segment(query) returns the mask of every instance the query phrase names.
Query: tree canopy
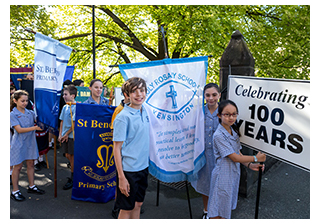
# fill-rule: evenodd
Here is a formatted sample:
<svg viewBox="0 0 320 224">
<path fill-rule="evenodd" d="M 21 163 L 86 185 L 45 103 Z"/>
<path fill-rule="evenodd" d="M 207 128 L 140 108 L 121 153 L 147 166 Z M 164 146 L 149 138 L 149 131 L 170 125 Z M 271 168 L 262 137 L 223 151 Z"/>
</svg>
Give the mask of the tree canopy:
<svg viewBox="0 0 320 224">
<path fill-rule="evenodd" d="M 124 5 L 95 5 L 96 76 L 104 81 L 109 86 L 120 86 L 123 80 L 116 67 L 110 68 L 109 65 L 165 59 L 164 43 L 160 31 L 162 25 L 166 33 L 166 43 L 170 58 L 178 58 L 210 55 L 208 73 L 209 81 L 219 83 L 219 61 L 234 31 L 238 30 L 242 33 L 249 48 L 255 60 L 255 68 L 256 76 L 295 79 L 310 79 L 310 6 L 299 5 L 256 6 L 246 5 Z M 92 6 L 87 5 L 71 6 L 64 6 L 10 5 L 10 67 L 23 67 L 27 64 L 32 64 L 34 56 L 34 35 L 23 30 L 28 27 L 58 40 L 76 50 L 71 55 L 68 65 L 77 65 L 74 76 L 84 79 L 87 85 L 92 78 Z"/>
</svg>

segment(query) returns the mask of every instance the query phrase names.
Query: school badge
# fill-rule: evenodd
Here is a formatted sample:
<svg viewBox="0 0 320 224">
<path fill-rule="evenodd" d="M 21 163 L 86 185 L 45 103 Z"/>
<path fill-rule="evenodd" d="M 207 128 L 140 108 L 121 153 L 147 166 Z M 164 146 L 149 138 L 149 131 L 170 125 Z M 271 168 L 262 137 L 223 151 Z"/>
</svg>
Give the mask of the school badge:
<svg viewBox="0 0 320 224">
<path fill-rule="evenodd" d="M 152 88 L 154 85 L 161 84 L 156 88 L 152 90 L 150 85 L 149 89 L 151 93 L 149 93 L 146 102 L 146 104 L 153 108 L 152 111 L 156 118 L 162 120 L 172 121 L 179 120 L 183 119 L 191 110 L 194 107 L 192 102 L 194 98 L 197 93 L 197 89 L 192 89 L 192 86 L 185 84 L 181 79 L 184 75 L 173 73 L 168 73 L 161 76 L 152 83 Z M 180 76 L 180 80 L 176 81 L 171 80 L 164 82 L 163 81 L 164 80 L 175 78 L 177 76 L 178 79 Z M 181 98 L 188 99 L 185 101 L 180 101 Z M 161 80 L 162 81 L 164 83 L 160 84 Z M 192 79 L 190 83 L 193 83 Z"/>
</svg>

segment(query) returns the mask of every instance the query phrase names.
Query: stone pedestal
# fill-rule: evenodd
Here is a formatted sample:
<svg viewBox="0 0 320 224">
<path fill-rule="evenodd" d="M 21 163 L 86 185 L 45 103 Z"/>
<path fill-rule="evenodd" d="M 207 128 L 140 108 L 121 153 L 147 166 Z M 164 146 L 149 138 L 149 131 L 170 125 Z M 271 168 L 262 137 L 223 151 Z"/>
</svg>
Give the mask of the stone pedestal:
<svg viewBox="0 0 320 224">
<path fill-rule="evenodd" d="M 227 98 L 227 90 L 228 76 L 231 75 L 254 76 L 254 58 L 249 50 L 247 45 L 242 34 L 237 30 L 232 34 L 231 39 L 222 56 L 220 62 L 220 70 L 219 85 L 221 90 L 223 90 L 221 97 L 221 101 Z"/>
<path fill-rule="evenodd" d="M 228 75 L 254 76 L 254 65 L 255 61 L 246 43 L 242 34 L 237 30 L 232 34 L 231 39 L 222 56 L 220 62 L 220 73 L 219 82 L 221 91 L 221 100 L 227 99 L 227 93 Z M 250 170 L 242 165 L 241 166 L 241 176 L 239 190 L 239 195 L 243 197 L 247 197 L 248 193 L 258 177 L 258 173 Z M 243 146 L 242 153 L 245 155 L 250 155 L 257 154 L 253 150 L 247 147 Z M 268 157 L 266 163 L 266 169 L 270 168 L 277 160 Z"/>
</svg>

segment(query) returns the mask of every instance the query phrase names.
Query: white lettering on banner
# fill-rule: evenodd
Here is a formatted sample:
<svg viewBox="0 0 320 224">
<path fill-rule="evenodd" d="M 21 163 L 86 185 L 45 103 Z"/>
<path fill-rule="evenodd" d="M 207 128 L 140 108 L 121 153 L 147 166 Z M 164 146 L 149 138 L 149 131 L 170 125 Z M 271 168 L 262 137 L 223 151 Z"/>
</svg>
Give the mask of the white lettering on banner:
<svg viewBox="0 0 320 224">
<path fill-rule="evenodd" d="M 310 104 L 309 99 L 310 87 L 310 83 L 307 81 L 276 79 L 236 76 L 229 76 L 228 91 L 229 99 L 233 101 L 237 104 L 239 110 L 239 114 L 237 122 L 242 136 L 240 139 L 242 143 L 257 150 L 260 150 L 278 159 L 307 170 L 310 170 Z"/>
</svg>

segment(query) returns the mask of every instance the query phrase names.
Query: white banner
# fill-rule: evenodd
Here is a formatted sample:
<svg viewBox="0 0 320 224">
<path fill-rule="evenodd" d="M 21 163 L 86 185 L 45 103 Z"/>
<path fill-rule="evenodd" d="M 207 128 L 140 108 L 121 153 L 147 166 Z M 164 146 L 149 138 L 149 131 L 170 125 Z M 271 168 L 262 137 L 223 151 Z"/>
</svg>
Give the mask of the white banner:
<svg viewBox="0 0 320 224">
<path fill-rule="evenodd" d="M 55 40 L 40 33 L 35 33 L 35 57 L 34 80 L 34 88 L 37 89 L 43 88 L 49 90 L 60 91 L 62 88 L 63 81 L 67 65 L 72 49 L 56 40 Z"/>
<path fill-rule="evenodd" d="M 294 80 L 280 79 L 262 78 L 238 76 L 229 76 L 228 87 L 228 95 L 230 100 L 234 101 L 237 105 L 239 110 L 238 123 L 242 137 L 240 139 L 242 143 L 254 149 L 263 151 L 273 157 L 306 170 L 310 170 L 310 82 L 303 80 Z"/>
<path fill-rule="evenodd" d="M 36 111 L 38 116 L 37 120 L 39 124 L 43 124 L 44 126 L 53 128 L 54 130 L 58 130 L 58 119 L 60 96 L 61 91 L 67 65 L 72 49 L 67 46 L 62 44 L 58 41 L 36 32 L 35 37 L 35 55 L 34 78 L 34 91 Z"/>
<path fill-rule="evenodd" d="M 207 66 L 207 57 L 200 57 L 196 58 L 176 59 L 166 59 L 159 61 L 119 65 L 121 73 L 126 80 L 132 77 L 141 77 L 147 82 L 147 97 L 144 104 L 148 112 L 150 123 L 150 161 L 149 172 L 158 179 L 164 182 L 176 182 L 186 180 L 194 180 L 199 169 L 201 169 L 205 163 L 204 150 L 204 120 L 203 97 L 203 88 L 206 82 Z"/>
</svg>

